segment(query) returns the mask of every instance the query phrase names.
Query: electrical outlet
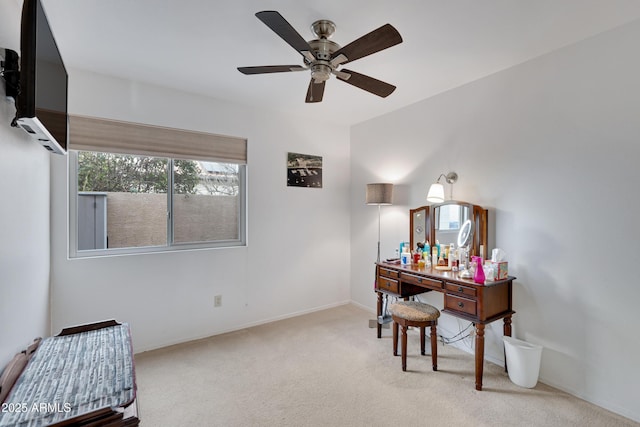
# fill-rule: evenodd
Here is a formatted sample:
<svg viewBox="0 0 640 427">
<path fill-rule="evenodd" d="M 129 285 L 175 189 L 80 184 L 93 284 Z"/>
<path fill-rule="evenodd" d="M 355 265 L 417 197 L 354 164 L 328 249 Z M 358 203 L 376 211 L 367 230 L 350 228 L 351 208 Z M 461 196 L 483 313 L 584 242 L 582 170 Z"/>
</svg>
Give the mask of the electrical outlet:
<svg viewBox="0 0 640 427">
<path fill-rule="evenodd" d="M 214 296 L 214 307 L 220 307 L 222 304 L 222 295 L 218 295 Z"/>
</svg>

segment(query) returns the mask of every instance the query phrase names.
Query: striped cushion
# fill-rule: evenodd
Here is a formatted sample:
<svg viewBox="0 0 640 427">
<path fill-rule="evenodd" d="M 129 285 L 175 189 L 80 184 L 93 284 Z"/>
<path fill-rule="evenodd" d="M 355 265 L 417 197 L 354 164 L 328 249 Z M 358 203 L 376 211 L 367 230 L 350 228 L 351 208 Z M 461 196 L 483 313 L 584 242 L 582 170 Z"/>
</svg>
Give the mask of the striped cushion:
<svg viewBox="0 0 640 427">
<path fill-rule="evenodd" d="M 436 308 L 428 304 L 415 301 L 401 301 L 393 304 L 389 307 L 389 310 L 393 316 L 412 321 L 435 321 L 440 315 L 440 311 Z"/>
</svg>

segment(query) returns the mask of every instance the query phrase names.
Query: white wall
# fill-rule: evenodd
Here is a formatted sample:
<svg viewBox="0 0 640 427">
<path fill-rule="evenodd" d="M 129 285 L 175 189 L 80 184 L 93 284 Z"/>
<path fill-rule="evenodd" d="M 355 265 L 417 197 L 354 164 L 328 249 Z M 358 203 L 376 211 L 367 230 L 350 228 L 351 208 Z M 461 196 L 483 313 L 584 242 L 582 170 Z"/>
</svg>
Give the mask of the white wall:
<svg viewBox="0 0 640 427">
<path fill-rule="evenodd" d="M 30 140 L 25 132 L 9 125 L 15 114 L 15 103 L 4 95 L 4 82 L 0 78 L 0 272 L 0 371 L 15 354 L 24 349 L 35 337 L 48 335 L 49 327 L 49 153 L 38 144 Z M 3 1 L 0 5 L 0 46 L 19 51 L 19 35 L 20 5 L 16 2 Z"/>
<path fill-rule="evenodd" d="M 351 166 L 352 218 L 352 299 L 373 309 L 376 301 L 372 289 L 377 220 L 375 208 L 364 205 L 364 184 L 380 180 L 395 182 L 399 191 L 394 206 L 383 208 L 382 237 L 383 257 L 390 257 L 399 241 L 409 238 L 408 208 L 424 205 L 429 184 L 441 173 L 455 171 L 461 176 L 454 188 L 454 198 L 486 206 L 495 214 L 495 242 L 509 254 L 510 273 L 518 278 L 514 284 L 514 336 L 544 345 L 540 380 L 640 422 L 638 403 L 640 337 L 637 332 L 640 289 L 635 273 L 640 257 L 637 247 L 640 236 L 637 220 L 640 147 L 640 56 L 636 45 L 640 37 L 640 22 L 635 22 L 352 128 Z M 496 322 L 486 331 L 487 358 L 502 362 L 501 322 Z M 443 330 L 454 332 L 467 324 L 445 315 L 440 319 Z M 426 299 L 442 307 L 442 295 L 431 295 Z"/>
<path fill-rule="evenodd" d="M 53 218 L 52 247 L 52 328 L 55 332 L 64 326 L 109 318 L 130 322 L 136 351 L 142 351 L 339 304 L 349 302 L 349 129 L 341 126 L 310 127 L 306 121 L 287 116 L 225 104 L 209 98 L 70 69 L 69 107 L 70 113 L 124 120 L 248 138 L 248 247 L 85 259 L 67 260 L 66 158 L 56 158 L 52 164 L 52 200 Z M 323 156 L 323 189 L 286 187 L 286 156 L 289 151 Z M 213 308 L 214 295 L 222 295 L 222 308 Z"/>
<path fill-rule="evenodd" d="M 0 293 L 0 371 L 17 352 L 22 351 L 35 337 L 49 336 L 49 155 L 47 151 L 29 138 L 25 132 L 9 125 L 15 114 L 14 103 L 3 96 L 0 101 L 0 188 Z"/>
</svg>

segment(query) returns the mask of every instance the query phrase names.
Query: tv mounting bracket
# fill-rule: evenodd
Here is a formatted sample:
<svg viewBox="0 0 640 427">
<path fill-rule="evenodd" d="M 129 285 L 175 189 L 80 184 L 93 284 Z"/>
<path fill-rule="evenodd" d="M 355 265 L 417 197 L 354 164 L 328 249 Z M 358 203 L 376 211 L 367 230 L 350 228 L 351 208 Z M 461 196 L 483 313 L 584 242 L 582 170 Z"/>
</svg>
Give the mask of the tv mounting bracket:
<svg viewBox="0 0 640 427">
<path fill-rule="evenodd" d="M 0 62 L 0 76 L 5 80 L 5 93 L 7 97 L 11 97 L 15 100 L 19 93 L 20 89 L 19 55 L 14 50 L 0 48 L 0 55 L 5 59 Z M 5 55 L 1 55 L 3 50 Z"/>
</svg>

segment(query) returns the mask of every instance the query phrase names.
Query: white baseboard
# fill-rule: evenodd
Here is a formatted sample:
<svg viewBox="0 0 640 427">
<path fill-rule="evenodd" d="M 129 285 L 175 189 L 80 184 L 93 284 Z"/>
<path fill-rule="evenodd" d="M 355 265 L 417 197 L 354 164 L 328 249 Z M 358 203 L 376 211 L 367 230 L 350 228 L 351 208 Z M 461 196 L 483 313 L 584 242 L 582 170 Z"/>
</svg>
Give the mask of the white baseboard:
<svg viewBox="0 0 640 427">
<path fill-rule="evenodd" d="M 377 315 L 377 310 L 378 309 L 367 306 L 355 301 L 351 300 L 349 303 L 362 309 L 371 313 L 375 315 Z"/>
<path fill-rule="evenodd" d="M 289 313 L 282 315 L 263 319 L 258 321 L 250 322 L 230 328 L 217 330 L 203 335 L 192 336 L 181 339 L 167 341 L 151 347 L 138 348 L 134 348 L 135 354 L 180 344 L 207 338 L 227 333 L 235 332 L 241 330 L 277 321 L 325 310 L 349 304 L 352 302 L 348 300 L 343 301 Z"/>
</svg>

